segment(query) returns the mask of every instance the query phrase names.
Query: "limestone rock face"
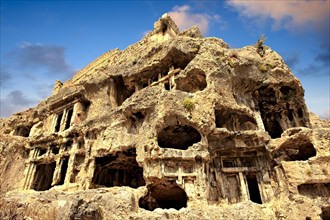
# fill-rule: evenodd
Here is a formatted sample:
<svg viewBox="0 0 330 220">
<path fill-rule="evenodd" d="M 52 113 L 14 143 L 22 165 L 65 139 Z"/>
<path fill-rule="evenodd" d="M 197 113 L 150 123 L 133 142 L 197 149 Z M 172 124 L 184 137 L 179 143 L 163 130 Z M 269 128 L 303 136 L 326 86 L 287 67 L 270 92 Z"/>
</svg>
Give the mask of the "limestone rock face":
<svg viewBox="0 0 330 220">
<path fill-rule="evenodd" d="M 270 48 L 261 44 L 231 50 L 223 40 L 216 38 L 204 38 L 197 27 L 181 32 L 166 13 L 154 26 L 154 30 L 138 42 L 121 51 L 117 49 L 105 53 L 76 74 L 73 79 L 63 83 L 56 82 L 52 96 L 43 101 L 36 107 L 0 120 L 0 219 L 314 219 L 330 219 L 330 123 L 319 119 L 307 110 L 304 99 L 304 91 L 299 81 L 292 73 L 281 57 Z"/>
</svg>

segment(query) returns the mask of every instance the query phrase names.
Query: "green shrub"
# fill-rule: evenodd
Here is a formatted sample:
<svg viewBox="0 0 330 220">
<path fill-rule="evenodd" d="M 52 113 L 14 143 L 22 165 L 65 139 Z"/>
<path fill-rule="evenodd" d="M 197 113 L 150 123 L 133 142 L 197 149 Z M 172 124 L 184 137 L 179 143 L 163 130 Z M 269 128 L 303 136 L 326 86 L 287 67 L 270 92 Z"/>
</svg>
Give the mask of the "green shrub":
<svg viewBox="0 0 330 220">
<path fill-rule="evenodd" d="M 260 39 L 259 38 L 256 44 L 256 48 L 260 49 L 261 48 L 263 47 L 264 43 L 266 40 L 267 39 L 264 35 L 263 33 Z"/>
<path fill-rule="evenodd" d="M 195 103 L 193 99 L 189 98 L 185 98 L 183 101 L 183 105 L 186 110 L 191 111 L 195 108 L 194 107 Z"/>
</svg>

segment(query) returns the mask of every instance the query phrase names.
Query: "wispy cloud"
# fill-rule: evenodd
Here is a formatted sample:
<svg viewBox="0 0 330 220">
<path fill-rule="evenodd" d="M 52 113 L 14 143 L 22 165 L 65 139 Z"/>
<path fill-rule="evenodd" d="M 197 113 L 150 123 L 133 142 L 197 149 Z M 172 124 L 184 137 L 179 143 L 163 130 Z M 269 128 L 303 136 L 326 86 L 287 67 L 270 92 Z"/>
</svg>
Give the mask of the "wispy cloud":
<svg viewBox="0 0 330 220">
<path fill-rule="evenodd" d="M 174 6 L 172 10 L 168 13 L 181 30 L 184 30 L 190 28 L 195 25 L 198 27 L 203 34 L 206 34 L 209 29 L 210 23 L 211 22 L 213 21 L 223 25 L 220 15 L 212 15 L 205 13 L 194 13 L 192 9 L 189 5 L 184 5 L 182 6 Z"/>
<path fill-rule="evenodd" d="M 287 65 L 292 69 L 294 69 L 299 62 L 300 61 L 299 56 L 299 54 L 295 52 L 293 52 L 291 53 L 282 55 L 284 56 L 284 59 Z"/>
<path fill-rule="evenodd" d="M 300 75 L 304 76 L 308 75 L 313 76 L 317 76 L 324 75 L 329 76 L 330 72 L 330 47 L 329 38 L 323 38 L 327 35 L 323 35 L 320 44 L 319 44 L 314 56 L 314 62 L 312 63 L 308 66 L 304 68 L 301 68 L 298 70 Z M 328 32 L 327 36 L 330 37 Z M 328 31 L 330 31 L 329 28 Z"/>
<path fill-rule="evenodd" d="M 11 78 L 11 76 L 5 67 L 1 66 L 0 69 L 0 86 L 5 86 L 5 85 Z"/>
<path fill-rule="evenodd" d="M 62 80 L 66 80 L 73 75 L 74 71 L 73 67 L 67 62 L 65 55 L 65 48 L 53 45 L 34 44 L 27 42 L 23 42 L 4 57 L 6 65 L 1 64 L 1 102 L 0 111 L 1 117 L 6 117 L 14 113 L 35 105 L 40 100 L 51 94 L 53 85 L 52 84 L 57 79 Z M 25 95 L 24 91 L 34 94 L 34 98 L 30 98 Z M 19 85 L 27 85 L 23 87 L 19 87 Z M 35 91 L 31 93 L 28 91 Z M 26 83 L 27 80 L 29 84 Z"/>
<path fill-rule="evenodd" d="M 231 6 L 239 12 L 243 16 L 248 18 L 252 18 L 260 20 L 271 19 L 273 22 L 273 29 L 284 28 L 291 30 L 297 28 L 301 28 L 302 26 L 309 25 L 323 26 L 325 21 L 329 18 L 329 0 L 321 0 L 317 1 L 313 0 L 307 0 L 275 1 L 268 1 L 252 0 L 248 1 L 244 0 L 227 0 L 227 4 Z"/>
<path fill-rule="evenodd" d="M 48 70 L 45 73 L 72 76 L 73 69 L 67 62 L 65 58 L 65 48 L 58 46 L 50 45 L 34 44 L 27 42 L 22 42 L 19 47 L 10 53 L 9 52 L 9 56 L 14 58 L 19 66 L 23 68 L 44 69 Z"/>
<path fill-rule="evenodd" d="M 19 90 L 16 90 L 12 91 L 3 98 L 0 99 L 0 117 L 7 117 L 16 112 L 21 111 L 36 104 L 37 104 L 37 100 L 32 99 L 27 97 Z"/>
<path fill-rule="evenodd" d="M 304 68 L 299 68 L 297 72 L 298 72 L 299 75 L 304 76 L 315 76 L 313 77 L 321 76 L 325 76 L 329 75 L 329 64 L 326 65 L 321 63 L 313 63 Z"/>
<path fill-rule="evenodd" d="M 324 32 L 325 33 L 321 33 L 319 47 L 319 49 L 316 54 L 314 60 L 324 66 L 328 66 L 329 69 L 329 67 L 330 57 L 330 23 L 329 26 L 323 30 Z M 329 70 L 328 68 L 328 72 Z"/>
</svg>

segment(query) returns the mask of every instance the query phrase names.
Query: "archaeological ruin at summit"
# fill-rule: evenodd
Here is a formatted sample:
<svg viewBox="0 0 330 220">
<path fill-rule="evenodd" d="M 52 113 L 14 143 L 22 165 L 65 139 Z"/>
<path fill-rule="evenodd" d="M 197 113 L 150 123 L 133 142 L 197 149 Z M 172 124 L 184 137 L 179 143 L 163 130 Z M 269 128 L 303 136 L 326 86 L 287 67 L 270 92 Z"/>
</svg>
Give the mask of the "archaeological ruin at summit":
<svg viewBox="0 0 330 220">
<path fill-rule="evenodd" d="M 249 219 L 330 219 L 330 121 L 321 120 L 307 109 L 304 98 L 304 89 L 278 53 L 261 43 L 236 49 L 230 48 L 221 38 L 203 37 L 197 26 L 180 32 L 176 25 L 166 13 L 154 25 L 154 29 L 140 41 L 123 50 L 116 49 L 106 52 L 65 82 L 56 82 L 51 96 L 41 102 L 36 107 L 0 120 L 0 219 L 9 219 L 14 215 L 19 219 L 26 217 L 33 219 Z"/>
</svg>

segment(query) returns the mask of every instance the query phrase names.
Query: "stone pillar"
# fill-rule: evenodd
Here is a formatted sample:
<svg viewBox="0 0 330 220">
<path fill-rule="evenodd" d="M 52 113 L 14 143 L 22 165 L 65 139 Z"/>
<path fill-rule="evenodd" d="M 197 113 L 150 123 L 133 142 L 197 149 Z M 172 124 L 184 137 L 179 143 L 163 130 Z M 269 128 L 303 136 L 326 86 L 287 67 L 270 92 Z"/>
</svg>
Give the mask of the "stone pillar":
<svg viewBox="0 0 330 220">
<path fill-rule="evenodd" d="M 182 172 L 182 168 L 183 167 L 179 166 L 178 171 L 178 177 L 177 181 L 176 181 L 179 186 L 183 186 L 184 182 L 183 184 Z"/>
<path fill-rule="evenodd" d="M 25 180 L 23 185 L 23 189 L 26 190 L 30 189 L 33 181 L 33 177 L 35 172 L 36 166 L 33 162 L 31 162 L 32 160 L 38 156 L 39 150 L 36 148 L 34 148 L 34 149 L 30 151 L 28 163 L 28 165 L 24 172 Z"/>
<path fill-rule="evenodd" d="M 85 108 L 83 104 L 80 102 L 78 102 L 74 104 L 73 109 L 73 113 L 71 121 L 71 125 L 76 125 L 80 124 L 80 122 L 84 120 L 86 116 Z"/>
<path fill-rule="evenodd" d="M 164 176 L 165 172 L 165 166 L 163 162 L 164 161 L 160 161 L 161 175 Z"/>
<path fill-rule="evenodd" d="M 137 82 L 134 86 L 135 88 L 135 92 L 139 91 L 141 88 L 141 87 Z"/>
<path fill-rule="evenodd" d="M 261 130 L 265 130 L 264 124 L 261 116 L 260 112 L 255 112 L 254 116 L 257 123 L 258 129 Z"/>
<path fill-rule="evenodd" d="M 87 169 L 87 174 L 85 178 L 85 182 L 84 187 L 85 190 L 91 188 L 92 184 L 93 174 L 94 176 L 95 164 L 95 159 L 90 158 L 88 162 L 86 163 L 88 164 Z"/>
<path fill-rule="evenodd" d="M 243 173 L 241 172 L 239 172 L 239 178 L 240 182 L 241 194 L 242 194 L 241 201 L 247 201 L 249 200 L 249 196 L 247 192 L 247 187 L 245 183 L 245 179 Z"/>
<path fill-rule="evenodd" d="M 172 75 L 169 79 L 170 90 L 174 88 L 175 88 L 176 83 L 175 85 L 174 75 Z"/>
<path fill-rule="evenodd" d="M 27 189 L 31 189 L 34 177 L 34 175 L 36 171 L 36 165 L 34 163 L 30 163 L 32 164 L 29 164 L 27 175 L 26 183 L 25 184 L 24 189 L 29 190 Z"/>
<path fill-rule="evenodd" d="M 112 108 L 113 108 L 118 106 L 117 101 L 117 94 L 118 96 L 116 89 L 116 84 L 114 80 L 115 79 L 111 79 L 109 85 L 109 94 L 110 104 Z"/>
<path fill-rule="evenodd" d="M 216 169 L 215 172 L 215 173 L 217 180 L 220 184 L 218 184 L 218 186 L 220 185 L 220 187 L 221 197 L 224 198 L 225 192 L 224 186 L 224 182 L 222 177 L 222 173 L 219 174 Z"/>
<path fill-rule="evenodd" d="M 59 180 L 60 182 L 61 176 L 61 170 L 63 161 L 61 161 L 61 158 L 60 158 L 56 160 L 56 166 L 54 171 L 52 183 L 51 185 L 53 186 L 57 184 L 58 184 Z"/>
<path fill-rule="evenodd" d="M 73 152 L 76 152 L 78 148 L 78 143 L 74 142 L 72 145 L 70 152 L 70 156 L 68 162 L 67 172 L 65 178 L 64 184 L 69 183 L 71 182 L 71 178 L 74 174 L 73 173 L 74 169 L 75 153 Z"/>
<path fill-rule="evenodd" d="M 57 115 L 57 114 L 52 113 L 54 114 L 49 115 L 43 123 L 44 123 L 42 131 L 49 135 L 55 132 L 55 126 Z"/>
</svg>

